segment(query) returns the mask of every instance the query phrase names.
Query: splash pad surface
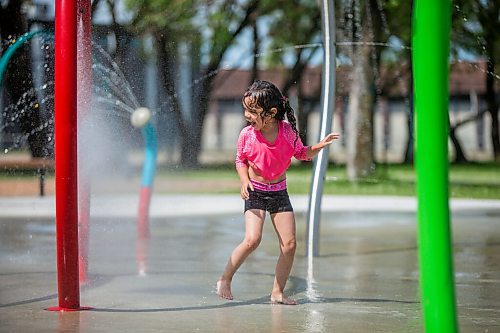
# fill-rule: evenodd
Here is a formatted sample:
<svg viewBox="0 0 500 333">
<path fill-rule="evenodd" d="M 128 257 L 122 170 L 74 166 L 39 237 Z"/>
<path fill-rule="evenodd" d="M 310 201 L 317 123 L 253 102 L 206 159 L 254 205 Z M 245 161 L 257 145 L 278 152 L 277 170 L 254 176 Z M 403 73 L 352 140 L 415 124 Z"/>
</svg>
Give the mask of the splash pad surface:
<svg viewBox="0 0 500 333">
<path fill-rule="evenodd" d="M 294 307 L 269 305 L 269 296 L 277 256 L 276 237 L 268 218 L 262 243 L 236 274 L 233 286 L 235 301 L 227 302 L 214 295 L 214 285 L 226 262 L 228 254 L 243 235 L 241 201 L 237 195 L 192 196 L 188 195 L 154 196 L 151 205 L 151 238 L 142 244 L 137 241 L 135 219 L 137 202 L 135 196 L 101 196 L 93 197 L 89 261 L 89 283 L 81 288 L 81 305 L 94 308 L 88 311 L 55 313 L 44 310 L 57 304 L 56 284 L 53 197 L 1 198 L 0 207 L 0 332 L 22 331 L 29 332 L 77 331 L 84 332 L 148 332 L 165 331 L 188 332 L 335 332 L 422 332 L 418 279 L 415 198 L 324 196 L 320 243 L 322 256 L 314 259 L 311 280 L 304 245 L 307 196 L 291 196 L 296 211 L 299 248 L 287 291 L 301 303 Z M 499 326 L 500 302 L 500 201 L 451 200 L 459 328 L 464 332 L 497 330 Z M 139 273 L 142 262 L 144 274 Z"/>
</svg>

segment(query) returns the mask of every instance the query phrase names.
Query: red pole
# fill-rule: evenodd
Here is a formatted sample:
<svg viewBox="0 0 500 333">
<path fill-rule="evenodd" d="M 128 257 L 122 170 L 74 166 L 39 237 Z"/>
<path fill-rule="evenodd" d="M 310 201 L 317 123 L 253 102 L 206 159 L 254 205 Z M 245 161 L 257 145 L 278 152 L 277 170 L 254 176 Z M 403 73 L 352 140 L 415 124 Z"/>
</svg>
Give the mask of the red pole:
<svg viewBox="0 0 500 333">
<path fill-rule="evenodd" d="M 149 187 L 142 186 L 140 190 L 137 225 L 138 238 L 148 239 L 150 235 L 149 226 L 149 211 L 151 196 L 151 188 Z"/>
<path fill-rule="evenodd" d="M 90 0 L 77 0 L 78 9 L 77 18 L 77 69 L 77 82 L 78 90 L 77 96 L 78 122 L 80 127 L 79 132 L 80 141 L 83 132 L 85 134 L 84 127 L 88 127 L 86 119 L 89 115 L 92 99 L 92 53 L 91 30 L 91 5 Z M 80 164 L 78 177 L 79 219 L 79 277 L 82 284 L 87 282 L 88 261 L 90 206 L 90 173 L 85 158 L 89 152 L 86 150 L 84 145 L 78 144 L 78 160 Z"/>
<path fill-rule="evenodd" d="M 80 309 L 80 303 L 78 269 L 78 210 L 77 187 L 77 79 L 76 75 L 77 57 L 76 39 L 77 25 L 77 3 L 73 0 L 56 0 L 55 33 L 55 175 L 56 197 L 56 226 L 58 289 L 58 307 L 49 309 L 63 311 Z"/>
</svg>

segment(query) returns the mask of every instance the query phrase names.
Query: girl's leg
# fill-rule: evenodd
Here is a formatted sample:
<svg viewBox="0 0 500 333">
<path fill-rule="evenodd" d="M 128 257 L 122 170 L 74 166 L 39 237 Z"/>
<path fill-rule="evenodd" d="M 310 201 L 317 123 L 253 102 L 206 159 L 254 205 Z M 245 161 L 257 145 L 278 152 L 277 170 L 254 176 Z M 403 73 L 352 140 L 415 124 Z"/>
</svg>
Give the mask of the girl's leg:
<svg viewBox="0 0 500 333">
<path fill-rule="evenodd" d="M 274 227 L 279 239 L 280 249 L 280 255 L 276 267 L 274 284 L 271 296 L 271 302 L 289 305 L 294 305 L 298 304 L 295 300 L 285 297 L 284 292 L 285 286 L 293 264 L 296 247 L 296 235 L 295 218 L 293 212 L 279 212 L 271 215 L 272 220 Z"/>
<path fill-rule="evenodd" d="M 220 297 L 231 300 L 233 299 L 231 291 L 231 282 L 234 275 L 237 270 L 252 251 L 256 249 L 261 242 L 263 225 L 265 218 L 265 211 L 256 209 L 255 209 L 245 211 L 245 235 L 244 239 L 233 251 L 229 259 L 224 272 L 217 283 L 217 293 Z"/>
</svg>

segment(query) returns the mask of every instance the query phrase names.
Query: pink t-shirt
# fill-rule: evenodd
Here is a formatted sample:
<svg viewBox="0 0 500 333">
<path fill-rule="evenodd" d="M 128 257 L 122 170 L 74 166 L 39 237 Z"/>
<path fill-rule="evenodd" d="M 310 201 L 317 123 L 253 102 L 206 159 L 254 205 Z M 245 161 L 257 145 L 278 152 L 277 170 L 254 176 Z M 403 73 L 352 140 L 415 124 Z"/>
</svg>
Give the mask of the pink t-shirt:
<svg viewBox="0 0 500 333">
<path fill-rule="evenodd" d="M 292 156 L 299 160 L 311 160 L 306 157 L 307 148 L 298 137 L 295 143 L 296 135 L 289 123 L 284 121 L 279 121 L 279 132 L 275 142 L 271 144 L 267 141 L 259 130 L 255 130 L 252 126 L 248 126 L 242 129 L 238 140 L 236 158 L 235 163 L 237 168 L 246 166 L 250 166 L 259 174 L 266 179 L 271 180 L 276 178 L 286 171 L 290 165 Z"/>
</svg>

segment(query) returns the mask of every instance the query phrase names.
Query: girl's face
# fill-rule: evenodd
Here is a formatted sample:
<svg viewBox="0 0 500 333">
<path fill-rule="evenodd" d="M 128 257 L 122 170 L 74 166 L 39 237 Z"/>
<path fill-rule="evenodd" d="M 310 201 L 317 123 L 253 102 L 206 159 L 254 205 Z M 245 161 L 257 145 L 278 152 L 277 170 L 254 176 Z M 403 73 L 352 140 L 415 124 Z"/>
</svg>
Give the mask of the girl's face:
<svg viewBox="0 0 500 333">
<path fill-rule="evenodd" d="M 272 119 L 276 111 L 273 107 L 270 113 L 263 117 L 262 118 L 263 109 L 254 102 L 251 97 L 245 97 L 243 101 L 244 116 L 246 120 L 254 129 L 258 130 L 262 130 Z"/>
</svg>

